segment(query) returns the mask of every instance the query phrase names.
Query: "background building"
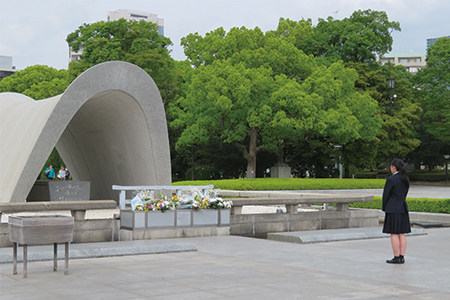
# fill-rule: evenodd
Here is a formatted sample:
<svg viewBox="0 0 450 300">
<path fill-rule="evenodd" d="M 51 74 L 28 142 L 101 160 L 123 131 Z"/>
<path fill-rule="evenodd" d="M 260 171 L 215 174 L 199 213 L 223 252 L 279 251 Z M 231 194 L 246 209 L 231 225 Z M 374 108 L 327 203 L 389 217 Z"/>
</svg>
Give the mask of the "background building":
<svg viewBox="0 0 450 300">
<path fill-rule="evenodd" d="M 442 37 L 440 37 L 438 38 L 430 38 L 425 41 L 427 41 L 427 45 L 426 47 L 427 49 L 430 48 L 431 45 L 435 44 L 436 40 L 440 38 Z M 450 38 L 450 36 L 447 36 L 447 38 Z"/>
<path fill-rule="evenodd" d="M 164 36 L 164 19 L 160 18 L 155 14 L 153 14 L 149 12 L 140 11 L 136 10 L 128 10 L 120 9 L 116 11 L 111 11 L 107 13 L 107 21 L 115 21 L 120 19 L 123 18 L 127 20 L 134 20 L 138 21 L 143 20 L 148 22 L 152 22 L 158 25 L 159 27 L 158 33 L 162 36 Z"/>
<path fill-rule="evenodd" d="M 159 27 L 158 31 L 159 35 L 164 36 L 164 19 L 160 18 L 155 14 L 148 12 L 141 11 L 135 10 L 130 10 L 120 9 L 116 11 L 111 11 L 107 13 L 107 21 L 115 21 L 123 18 L 127 20 L 134 20 L 138 21 L 143 20 L 148 22 L 152 22 L 158 25 Z M 73 61 L 80 60 L 82 57 L 82 50 L 77 52 L 73 52 L 71 47 L 69 45 L 69 63 Z"/>
<path fill-rule="evenodd" d="M 10 56 L 1 56 L 0 54 L 0 81 L 5 77 L 12 75 L 17 71 L 13 65 L 12 64 L 12 57 Z"/>
<path fill-rule="evenodd" d="M 421 69 L 426 67 L 426 60 L 425 62 L 426 57 L 424 52 L 392 52 L 378 58 L 378 61 L 382 62 L 383 64 L 388 62 L 392 63 L 396 65 L 403 65 L 409 73 L 415 74 Z"/>
</svg>

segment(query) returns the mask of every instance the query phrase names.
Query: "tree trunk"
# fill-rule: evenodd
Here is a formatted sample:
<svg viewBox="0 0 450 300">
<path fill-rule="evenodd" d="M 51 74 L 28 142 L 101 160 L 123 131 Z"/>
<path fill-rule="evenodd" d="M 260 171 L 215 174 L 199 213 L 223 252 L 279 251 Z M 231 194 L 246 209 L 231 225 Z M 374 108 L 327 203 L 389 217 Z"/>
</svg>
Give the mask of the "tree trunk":
<svg viewBox="0 0 450 300">
<path fill-rule="evenodd" d="M 255 178 L 256 176 L 256 158 L 258 150 L 256 144 L 257 146 L 257 130 L 256 128 L 252 128 L 249 135 L 250 139 L 249 147 L 248 148 L 248 152 L 246 149 L 244 155 L 247 160 L 248 164 L 247 165 L 247 178 Z"/>
<path fill-rule="evenodd" d="M 285 161 L 284 152 L 284 140 L 281 140 L 277 149 L 277 160 L 278 164 L 283 165 Z"/>
<path fill-rule="evenodd" d="M 191 146 L 191 181 L 194 181 L 195 180 L 194 171 L 194 149 L 192 145 Z"/>
<path fill-rule="evenodd" d="M 350 173 L 348 160 L 346 156 L 345 146 L 343 146 L 342 149 L 342 153 L 341 164 L 344 163 L 344 174 L 343 178 L 350 178 Z"/>
<path fill-rule="evenodd" d="M 247 133 L 250 139 L 250 144 L 249 142 L 248 148 L 244 145 L 237 142 L 233 142 L 233 145 L 242 152 L 244 157 L 247 161 L 247 173 L 246 177 L 249 178 L 256 178 L 256 158 L 257 154 L 260 149 L 257 146 L 257 139 L 258 129 L 256 128 L 251 128 Z"/>
<path fill-rule="evenodd" d="M 350 178 L 349 164 L 347 162 L 344 166 L 344 170 L 345 170 L 344 174 L 344 178 Z"/>
</svg>

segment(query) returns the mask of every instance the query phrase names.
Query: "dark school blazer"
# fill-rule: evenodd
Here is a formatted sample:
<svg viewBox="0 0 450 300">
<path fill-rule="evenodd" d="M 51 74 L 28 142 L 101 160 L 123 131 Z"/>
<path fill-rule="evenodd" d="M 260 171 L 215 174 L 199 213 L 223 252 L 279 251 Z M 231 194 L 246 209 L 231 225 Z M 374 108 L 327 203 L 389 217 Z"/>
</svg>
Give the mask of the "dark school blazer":
<svg viewBox="0 0 450 300">
<path fill-rule="evenodd" d="M 402 179 L 400 174 L 397 173 L 387 178 L 383 192 L 382 199 L 382 210 L 388 213 L 397 213 L 402 214 L 408 212 L 408 206 L 406 202 L 406 196 L 409 189 Z"/>
</svg>

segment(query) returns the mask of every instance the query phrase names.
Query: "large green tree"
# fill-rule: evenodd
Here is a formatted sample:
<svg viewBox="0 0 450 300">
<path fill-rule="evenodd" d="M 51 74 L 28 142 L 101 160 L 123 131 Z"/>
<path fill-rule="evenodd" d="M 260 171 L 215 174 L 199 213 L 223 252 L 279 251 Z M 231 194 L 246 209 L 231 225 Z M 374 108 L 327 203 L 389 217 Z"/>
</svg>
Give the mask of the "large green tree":
<svg viewBox="0 0 450 300">
<path fill-rule="evenodd" d="M 386 81 L 382 85 L 378 87 L 382 92 L 382 97 L 380 101 L 380 105 L 383 121 L 383 130 L 379 132 L 380 144 L 378 151 L 378 157 L 382 160 L 383 158 L 387 160 L 396 157 L 403 157 L 419 146 L 420 142 L 417 138 L 416 130 L 422 109 L 416 102 L 413 92 L 413 85 L 411 79 L 411 74 L 402 66 L 395 66 L 391 63 L 384 65 L 381 69 L 386 80 L 391 77 L 395 79 L 395 87 L 393 91 L 394 97 L 393 96 L 392 113 L 390 103 L 390 92 L 386 87 Z"/>
<path fill-rule="evenodd" d="M 0 92 L 14 92 L 23 94 L 37 100 L 48 98 L 61 94 L 65 91 L 69 84 L 67 70 L 59 70 L 43 65 L 34 65 L 21 70 L 10 76 L 6 77 L 0 81 Z"/>
<path fill-rule="evenodd" d="M 422 111 L 415 98 L 413 91 L 412 75 L 402 66 L 395 66 L 391 63 L 386 65 L 348 62 L 345 66 L 355 69 L 358 73 L 358 78 L 355 85 L 356 88 L 367 93 L 378 102 L 378 113 L 383 121 L 382 129 L 377 133 L 377 138 L 369 143 L 360 141 L 353 145 L 349 145 L 343 152 L 344 161 L 348 164 L 353 164 L 357 167 L 368 168 L 373 168 L 379 163 L 388 161 L 390 157 L 398 156 L 403 157 L 412 151 L 421 143 L 417 136 L 417 123 Z M 387 88 L 387 78 L 395 78 L 395 87 L 392 92 L 394 101 L 391 112 L 390 101 L 390 95 L 391 91 Z"/>
<path fill-rule="evenodd" d="M 238 106 L 231 109 L 232 111 L 241 110 L 240 117 L 230 123 L 224 122 L 222 130 L 226 130 L 223 141 L 227 143 L 231 143 L 238 147 L 248 161 L 247 176 L 251 177 L 255 175 L 256 157 L 258 152 L 265 149 L 280 153 L 281 148 L 276 144 L 284 140 L 284 136 L 279 134 L 279 140 L 273 139 L 274 132 L 286 134 L 289 130 L 285 127 L 293 125 L 288 122 L 281 122 L 280 118 L 287 119 L 287 115 L 279 114 L 275 117 L 272 107 L 271 93 L 280 87 L 290 83 L 300 82 L 310 75 L 315 66 L 313 59 L 297 49 L 291 44 L 278 38 L 267 36 L 258 28 L 252 30 L 243 27 L 231 29 L 229 33 L 220 28 L 207 34 L 203 37 L 196 33 L 182 39 L 182 44 L 185 48 L 185 53 L 194 70 L 190 72 L 190 77 L 186 83 L 199 84 L 194 88 L 190 88 L 185 97 L 181 98 L 180 104 L 185 114 L 179 117 L 174 126 L 191 126 L 196 122 L 196 116 L 200 117 L 199 109 L 206 110 L 209 105 L 217 105 L 213 103 L 206 104 L 202 97 L 194 94 L 202 91 L 211 95 L 228 97 L 233 102 L 239 101 Z M 200 139 L 201 131 L 191 127 L 185 130 L 178 143 L 178 149 L 187 143 L 206 143 L 213 132 L 218 135 L 219 128 L 204 126 L 208 129 Z M 238 124 L 239 131 L 233 132 L 232 124 Z M 209 74 L 199 81 L 200 74 Z M 221 73 L 220 68 L 226 69 L 229 73 Z M 197 111 L 192 115 L 186 111 Z M 215 80 L 217 73 L 221 80 Z M 218 88 L 220 83 L 226 87 Z M 238 75 L 245 76 L 236 80 Z M 275 76 L 284 75 L 276 80 Z M 212 90 L 219 90 L 215 95 Z M 194 101 L 196 105 L 189 105 Z"/>
<path fill-rule="evenodd" d="M 186 97 L 181 98 L 179 116 L 172 125 L 185 128 L 177 144 L 178 149 L 197 143 L 205 143 L 212 137 L 219 137 L 223 142 L 232 144 L 241 150 L 247 161 L 247 177 L 255 177 L 256 155 L 263 150 L 272 150 L 278 152 L 279 162 L 284 162 L 283 149 L 287 141 L 294 142 L 307 136 L 314 138 L 324 138 L 330 144 L 345 144 L 358 138 L 373 139 L 381 123 L 376 114 L 376 103 L 366 94 L 354 92 L 354 85 L 358 74 L 350 69 L 345 69 L 342 63 L 336 63 L 329 67 L 317 65 L 312 57 L 306 55 L 294 46 L 290 40 L 270 32 L 264 35 L 258 28 L 250 30 L 243 27 L 230 29 L 229 35 L 220 28 L 202 37 L 197 34 L 190 35 L 182 40 L 188 58 L 195 69 L 188 86 Z"/>
<path fill-rule="evenodd" d="M 414 87 L 413 91 L 418 103 L 423 108 L 423 112 L 420 117 L 418 132 L 418 137 L 421 141 L 421 145 L 416 150 L 409 154 L 408 158 L 417 164 L 423 164 L 427 165 L 430 172 L 435 166 L 445 164 L 444 155 L 449 154 L 450 144 L 450 61 L 450 38 L 442 38 L 437 40 L 436 44 L 431 46 L 428 50 L 427 57 L 427 67 L 419 71 L 413 78 Z"/>
<path fill-rule="evenodd" d="M 414 78 L 416 86 L 416 92 L 424 111 L 422 122 L 427 133 L 431 135 L 436 139 L 441 141 L 449 145 L 450 143 L 450 38 L 442 38 L 437 40 L 435 44 L 428 49 L 426 61 L 427 67 L 419 71 Z"/>
<path fill-rule="evenodd" d="M 172 123 L 173 127 L 182 126 L 186 128 L 177 142 L 177 151 L 181 148 L 188 148 L 196 144 L 204 144 L 214 137 L 219 137 L 223 142 L 232 144 L 239 148 L 248 162 L 247 176 L 253 179 L 256 167 L 256 156 L 258 152 L 264 145 L 258 145 L 258 140 L 261 136 L 261 131 L 265 130 L 272 116 L 272 111 L 268 104 L 274 84 L 271 70 L 262 68 L 258 69 L 247 69 L 242 65 L 235 66 L 226 61 L 217 61 L 207 67 L 201 67 L 193 77 L 186 98 L 180 98 L 180 105 L 179 118 Z"/>
<path fill-rule="evenodd" d="M 170 39 L 158 34 L 158 27 L 155 23 L 149 22 L 120 19 L 120 20 L 107 22 L 101 21 L 91 24 L 83 24 L 76 30 L 68 35 L 66 40 L 70 46 L 75 51 L 82 51 L 82 59 L 79 61 L 71 62 L 69 66 L 69 71 L 73 79 L 87 69 L 95 65 L 103 62 L 116 60 L 125 61 L 135 64 L 145 70 L 153 79 L 158 87 L 164 102 L 169 98 L 173 97 L 174 92 L 179 88 L 177 84 L 177 71 L 174 60 L 171 57 L 168 48 L 172 43 Z"/>
<path fill-rule="evenodd" d="M 313 95 L 318 95 L 321 104 L 318 108 L 320 113 L 313 130 L 309 130 L 306 135 L 306 140 L 310 144 L 304 149 L 310 149 L 316 157 L 322 152 L 323 157 L 315 160 L 321 163 L 324 167 L 330 164 L 330 159 L 337 160 L 346 166 L 346 175 L 349 176 L 349 166 L 368 165 L 367 156 L 376 154 L 367 146 L 376 142 L 383 122 L 378 112 L 378 104 L 368 92 L 363 92 L 355 88 L 355 83 L 358 78 L 358 73 L 350 68 L 345 68 L 342 63 L 335 63 L 328 68 L 322 67 L 304 83 L 312 82 Z M 309 169 L 309 172 L 317 176 L 327 175 L 315 167 Z M 370 155 L 361 155 L 368 152 Z"/>
<path fill-rule="evenodd" d="M 330 67 L 333 62 L 341 60 L 345 62 L 345 66 L 357 70 L 359 76 L 356 81 L 355 88 L 363 93 L 367 93 L 379 103 L 379 115 L 384 120 L 384 124 L 375 139 L 369 140 L 357 139 L 344 145 L 339 152 L 341 159 L 345 166 L 345 176 L 350 176 L 350 167 L 374 167 L 379 159 L 387 155 L 388 149 L 395 150 L 394 152 L 404 154 L 408 151 L 398 151 L 398 149 L 392 149 L 392 145 L 388 145 L 386 130 L 400 131 L 400 128 L 408 128 L 401 132 L 401 142 L 393 146 L 399 149 L 398 145 L 409 144 L 406 148 L 410 151 L 417 146 L 417 140 L 413 135 L 411 119 L 407 113 L 402 115 L 408 119 L 401 125 L 403 121 L 400 114 L 396 114 L 395 118 L 399 121 L 395 130 L 392 123 L 388 127 L 386 123 L 394 120 L 388 115 L 390 110 L 385 110 L 389 96 L 385 97 L 388 92 L 386 88 L 386 76 L 376 62 L 376 57 L 384 54 L 392 49 L 393 40 L 391 34 L 392 30 L 401 30 L 398 22 L 390 21 L 384 11 L 360 10 L 354 12 L 350 17 L 339 20 L 330 17 L 326 19 L 319 19 L 317 26 L 312 26 L 310 19 L 297 21 L 281 19 L 277 29 L 272 33 L 288 40 L 299 49 L 308 54 L 314 55 L 318 64 L 324 64 Z M 335 151 L 329 150 L 325 145 L 318 148 L 318 139 L 307 149 L 324 150 L 324 163 Z M 406 95 L 402 98 L 402 102 L 414 102 Z M 413 106 L 412 111 L 417 113 L 417 106 Z M 382 154 L 378 155 L 381 149 Z"/>
</svg>

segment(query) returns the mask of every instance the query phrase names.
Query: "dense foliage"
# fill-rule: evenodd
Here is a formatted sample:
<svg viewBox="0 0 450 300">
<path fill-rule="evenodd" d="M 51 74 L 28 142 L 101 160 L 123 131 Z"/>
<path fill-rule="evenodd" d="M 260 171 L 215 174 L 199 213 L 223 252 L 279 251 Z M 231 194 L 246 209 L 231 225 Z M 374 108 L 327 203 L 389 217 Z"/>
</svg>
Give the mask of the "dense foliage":
<svg viewBox="0 0 450 300">
<path fill-rule="evenodd" d="M 418 104 L 422 107 L 423 112 L 418 123 L 418 137 L 422 142 L 418 149 L 408 155 L 408 158 L 418 163 L 428 165 L 430 172 L 435 166 L 444 164 L 444 155 L 450 154 L 450 48 L 450 38 L 445 37 L 437 40 L 435 44 L 428 49 L 427 58 L 427 67 L 420 71 L 414 76 L 413 81 L 415 85 L 413 90 L 417 99 Z"/>
<path fill-rule="evenodd" d="M 324 57 L 331 61 L 341 60 L 345 62 L 363 63 L 374 62 L 377 55 L 380 56 L 392 50 L 393 40 L 391 34 L 393 30 L 401 31 L 399 22 L 389 20 L 386 12 L 380 11 L 374 11 L 369 9 L 355 11 L 350 17 L 339 20 L 329 17 L 326 19 L 319 19 L 317 26 L 311 28 L 311 21 L 302 20 L 298 22 L 282 19 L 276 32 L 280 35 L 290 38 L 297 47 L 308 54 L 312 54 L 316 57 Z"/>
<path fill-rule="evenodd" d="M 450 126 L 450 38 L 445 37 L 437 40 L 435 44 L 428 49 L 427 62 L 427 67 L 422 70 L 416 75 L 414 79 L 424 112 L 423 116 L 424 120 L 424 126 L 426 131 L 437 139 L 447 143 L 447 146 L 450 142 L 450 136 L 449 132 Z"/>
<path fill-rule="evenodd" d="M 34 65 L 21 70 L 10 76 L 3 78 L 0 82 L 0 92 L 11 92 L 20 93 L 37 100 L 49 98 L 63 93 L 69 85 L 67 70 L 57 70 L 51 67 L 40 65 Z"/>
</svg>

